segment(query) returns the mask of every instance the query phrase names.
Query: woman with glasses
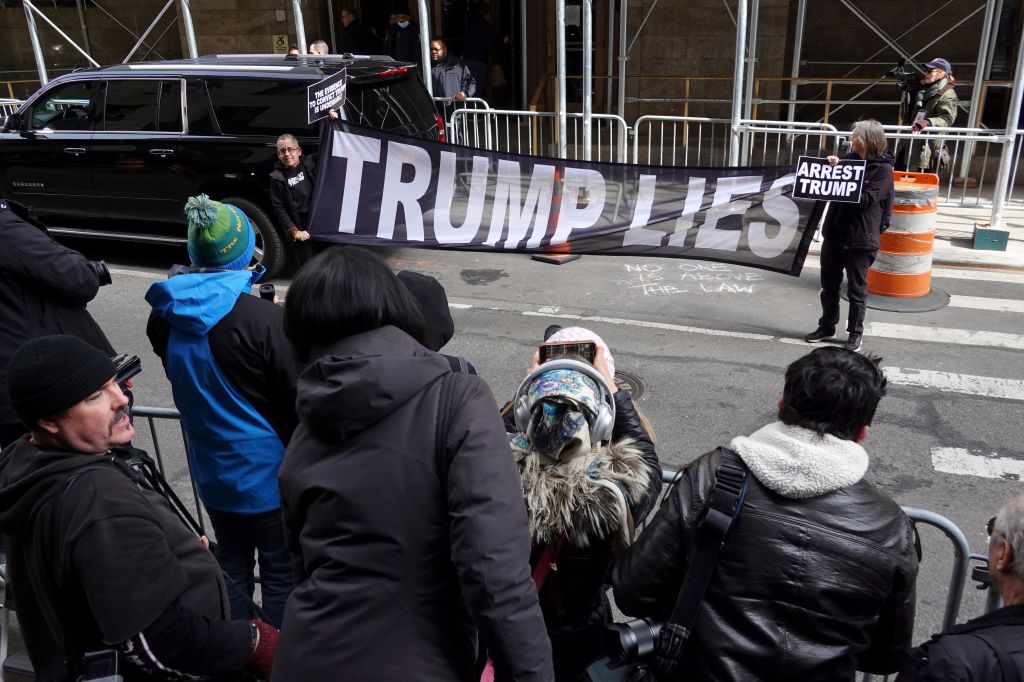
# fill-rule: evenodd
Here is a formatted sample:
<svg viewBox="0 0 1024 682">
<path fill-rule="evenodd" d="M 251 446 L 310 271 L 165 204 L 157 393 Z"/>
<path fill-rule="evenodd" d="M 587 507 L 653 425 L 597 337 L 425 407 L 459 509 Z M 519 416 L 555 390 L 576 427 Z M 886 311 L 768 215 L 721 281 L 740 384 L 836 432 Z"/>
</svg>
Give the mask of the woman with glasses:
<svg viewBox="0 0 1024 682">
<path fill-rule="evenodd" d="M 287 133 L 280 136 L 276 142 L 277 160 L 271 175 L 271 201 L 275 219 L 282 234 L 287 235 L 294 247 L 294 254 L 297 266 L 301 267 L 311 256 L 311 250 L 308 243 L 310 236 L 308 229 L 312 206 L 311 200 L 316 179 L 316 165 L 313 157 L 304 157 L 301 149 L 295 137 Z"/>
</svg>

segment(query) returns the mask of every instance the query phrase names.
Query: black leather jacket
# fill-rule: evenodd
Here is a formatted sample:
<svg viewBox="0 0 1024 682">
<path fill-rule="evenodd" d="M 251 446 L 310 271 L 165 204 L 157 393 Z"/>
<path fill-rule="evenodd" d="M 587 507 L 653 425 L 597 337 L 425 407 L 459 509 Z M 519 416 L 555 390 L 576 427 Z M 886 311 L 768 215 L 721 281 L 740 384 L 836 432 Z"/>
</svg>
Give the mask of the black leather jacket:
<svg viewBox="0 0 1024 682">
<path fill-rule="evenodd" d="M 782 680 L 819 681 L 852 680 L 856 669 L 885 674 L 899 669 L 909 651 L 913 628 L 915 584 L 919 556 L 914 528 L 899 506 L 864 480 L 819 496 L 801 499 L 787 498 L 772 492 L 751 475 L 744 507 L 723 548 L 682 664 L 687 680 Z M 613 571 L 615 603 L 627 615 L 664 620 L 673 608 L 692 553 L 696 519 L 714 485 L 719 450 L 704 455 L 687 467 L 646 530 Z"/>
</svg>

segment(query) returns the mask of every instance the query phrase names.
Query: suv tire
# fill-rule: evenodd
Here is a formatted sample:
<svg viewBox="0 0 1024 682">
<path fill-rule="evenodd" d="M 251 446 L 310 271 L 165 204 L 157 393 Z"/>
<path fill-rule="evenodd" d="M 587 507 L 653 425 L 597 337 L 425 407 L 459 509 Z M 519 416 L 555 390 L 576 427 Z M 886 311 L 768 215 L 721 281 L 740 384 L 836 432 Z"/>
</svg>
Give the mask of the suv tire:
<svg viewBox="0 0 1024 682">
<path fill-rule="evenodd" d="M 219 200 L 223 203 L 234 205 L 250 218 L 256 237 L 256 245 L 253 258 L 268 270 L 265 276 L 268 280 L 281 272 L 288 260 L 288 255 L 285 251 L 284 241 L 265 211 L 250 200 L 237 197 L 230 197 Z"/>
</svg>

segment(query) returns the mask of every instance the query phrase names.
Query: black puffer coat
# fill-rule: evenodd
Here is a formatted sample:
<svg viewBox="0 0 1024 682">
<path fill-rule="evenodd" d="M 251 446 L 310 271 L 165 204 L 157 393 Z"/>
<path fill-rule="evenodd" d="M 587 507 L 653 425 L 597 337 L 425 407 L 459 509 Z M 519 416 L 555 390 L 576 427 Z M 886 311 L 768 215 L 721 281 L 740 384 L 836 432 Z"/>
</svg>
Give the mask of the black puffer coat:
<svg viewBox="0 0 1024 682">
<path fill-rule="evenodd" d="M 86 304 L 96 296 L 100 285 L 97 271 L 81 253 L 67 248 L 54 241 L 41 225 L 27 222 L 33 218 L 20 207 L 15 208 L 0 198 L 0 290 L 0 425 L 12 424 L 20 421 L 10 404 L 7 389 L 7 370 L 10 359 L 18 348 L 29 339 L 49 334 L 66 334 L 79 337 L 112 357 L 114 350 L 98 325 L 86 310 Z"/>
<path fill-rule="evenodd" d="M 899 669 L 909 651 L 913 628 L 915 586 L 918 558 L 913 527 L 898 505 L 863 480 L 813 497 L 783 497 L 752 475 L 741 516 L 733 527 L 722 550 L 681 666 L 688 680 L 715 681 L 790 680 L 830 682 L 853 679 L 855 670 L 889 674 Z M 693 552 L 697 517 L 712 490 L 720 455 L 717 449 L 690 464 L 646 530 L 614 569 L 614 594 L 618 607 L 627 615 L 665 620 L 673 608 Z M 773 485 L 790 478 L 788 467 L 779 467 L 771 477 L 758 472 Z"/>
<path fill-rule="evenodd" d="M 952 628 L 948 633 L 937 635 L 914 650 L 910 662 L 897 678 L 897 682 L 1008 682 L 1001 672 L 999 662 L 993 650 L 981 637 L 993 640 L 1003 647 L 1015 666 L 1020 677 L 1024 678 L 1024 604 L 1017 604 L 999 609 Z"/>
<path fill-rule="evenodd" d="M 824 238 L 836 241 L 846 248 L 878 250 L 880 243 L 880 234 L 889 226 L 894 196 L 893 157 L 888 151 L 867 161 L 860 203 L 831 202 L 822 233 Z M 845 159 L 860 160 L 860 156 L 852 152 Z"/>
<path fill-rule="evenodd" d="M 441 383 L 450 363 L 396 328 L 389 326 L 343 339 L 327 349 L 314 349 L 312 362 L 300 376 L 297 389 L 300 424 L 292 436 L 279 476 L 287 541 L 295 559 L 296 586 L 287 605 L 272 678 L 281 682 L 320 682 L 378 680 L 477 681 L 477 633 L 493 659 L 498 680 L 551 681 L 551 651 L 529 569 L 529 534 L 515 465 L 493 396 L 481 378 L 457 374 L 452 415 L 447 431 L 448 477 L 439 468 L 435 439 Z"/>
</svg>

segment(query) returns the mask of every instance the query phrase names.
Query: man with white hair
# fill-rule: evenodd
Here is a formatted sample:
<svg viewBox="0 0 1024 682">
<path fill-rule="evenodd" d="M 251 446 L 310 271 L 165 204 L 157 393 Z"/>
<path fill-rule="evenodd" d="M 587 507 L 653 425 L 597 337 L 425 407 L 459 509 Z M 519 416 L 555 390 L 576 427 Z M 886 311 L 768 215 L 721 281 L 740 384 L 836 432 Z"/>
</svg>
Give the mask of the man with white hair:
<svg viewBox="0 0 1024 682">
<path fill-rule="evenodd" d="M 317 40 L 309 45 L 309 54 L 316 56 L 324 56 L 329 54 L 329 45 L 323 40 Z"/>
<path fill-rule="evenodd" d="M 988 566 L 994 589 L 999 589 L 1004 606 L 961 625 L 954 626 L 949 632 L 937 635 L 914 650 L 910 662 L 897 678 L 897 682 L 990 681 L 1010 682 L 1024 679 L 1024 494 L 1019 494 L 1011 500 L 988 522 L 987 529 L 989 535 Z"/>
</svg>

